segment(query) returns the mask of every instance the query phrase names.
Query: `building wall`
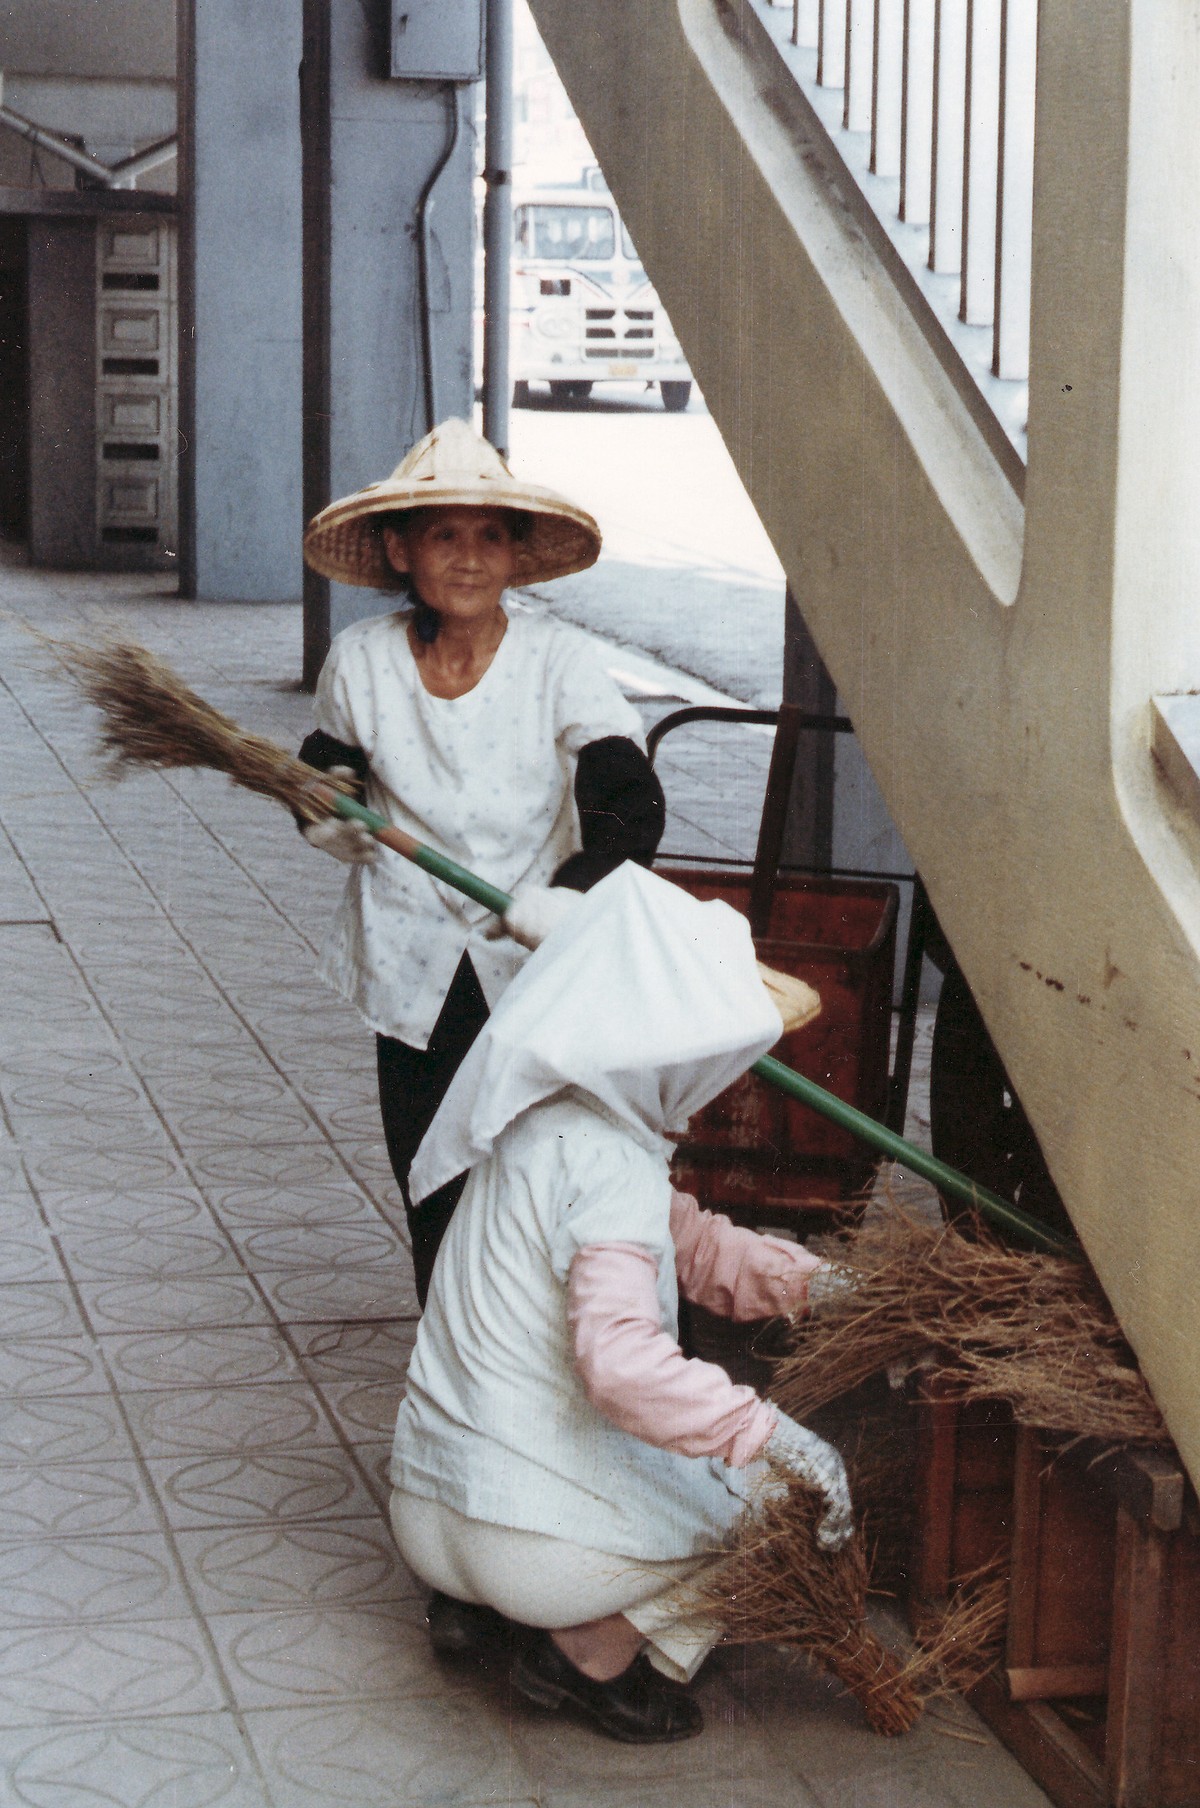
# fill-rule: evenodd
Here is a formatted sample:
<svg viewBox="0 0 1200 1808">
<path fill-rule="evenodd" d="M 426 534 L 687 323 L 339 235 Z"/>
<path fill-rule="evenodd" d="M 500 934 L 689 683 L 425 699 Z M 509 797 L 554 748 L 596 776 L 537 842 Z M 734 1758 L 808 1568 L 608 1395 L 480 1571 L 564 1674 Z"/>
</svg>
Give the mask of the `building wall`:
<svg viewBox="0 0 1200 1808">
<path fill-rule="evenodd" d="M 29 545 L 31 558 L 39 565 L 86 567 L 94 560 L 96 545 L 96 449 L 95 426 L 96 339 L 96 222 L 91 219 L 42 219 L 28 222 L 28 312 L 35 325 L 30 337 Z"/>
<path fill-rule="evenodd" d="M 301 10 L 290 0 L 260 0 L 250 9 L 237 0 L 192 0 L 181 12 L 181 211 L 180 584 L 184 596 L 255 601 L 299 599 L 301 584 L 301 158 L 298 72 L 302 50 Z"/>
<path fill-rule="evenodd" d="M 307 0 L 305 11 L 305 514 L 392 471 L 406 450 L 440 418 L 469 415 L 473 403 L 472 298 L 474 251 L 474 96 L 472 88 L 389 78 L 386 7 L 369 10 L 337 0 Z M 390 606 L 375 592 L 328 582 L 305 572 L 305 677 L 313 682 L 332 635 L 350 622 Z M 430 330 L 434 368 L 432 419 L 427 392 L 419 274 L 420 198 L 436 176 L 428 204 Z"/>
<path fill-rule="evenodd" d="M 1149 758 L 1151 692 L 1200 689 L 1200 617 L 1193 587 L 1200 560 L 1200 237 L 1174 199 L 1200 182 L 1200 21 L 1194 9 L 1140 0 L 1041 0 L 1029 462 L 1024 510 L 856 225 L 853 197 L 831 187 L 740 0 L 612 0 L 601 15 L 560 0 L 534 0 L 535 15 L 857 730 L 872 773 L 912 854 L 1041 1141 L 1054 1177 L 1195 1476 L 1200 1476 L 1200 1231 L 1194 1154 L 1200 1097 L 1200 825 L 1175 811 Z"/>
</svg>

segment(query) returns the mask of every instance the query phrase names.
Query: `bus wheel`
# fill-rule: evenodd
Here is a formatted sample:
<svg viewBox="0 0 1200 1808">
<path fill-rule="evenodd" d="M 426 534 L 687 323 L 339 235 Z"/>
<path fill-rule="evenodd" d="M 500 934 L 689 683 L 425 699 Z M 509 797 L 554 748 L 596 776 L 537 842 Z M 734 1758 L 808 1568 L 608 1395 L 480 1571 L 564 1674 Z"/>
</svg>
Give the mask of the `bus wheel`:
<svg viewBox="0 0 1200 1808">
<path fill-rule="evenodd" d="M 528 407 L 530 400 L 530 388 L 527 380 L 518 379 L 513 383 L 512 406 L 517 407 Z"/>
<path fill-rule="evenodd" d="M 661 381 L 660 388 L 664 409 L 668 412 L 681 412 L 687 409 L 693 385 L 690 381 L 682 380 L 680 381 Z"/>
<path fill-rule="evenodd" d="M 565 400 L 584 400 L 590 395 L 593 386 L 590 380 L 551 380 L 549 385 L 552 397 Z"/>
</svg>

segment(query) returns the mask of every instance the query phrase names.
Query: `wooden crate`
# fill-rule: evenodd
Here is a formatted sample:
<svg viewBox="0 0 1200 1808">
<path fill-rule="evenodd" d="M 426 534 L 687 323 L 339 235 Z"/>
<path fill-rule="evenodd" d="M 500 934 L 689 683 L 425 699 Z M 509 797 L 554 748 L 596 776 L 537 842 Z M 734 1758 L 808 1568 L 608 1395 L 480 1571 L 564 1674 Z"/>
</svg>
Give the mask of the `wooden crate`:
<svg viewBox="0 0 1200 1808">
<path fill-rule="evenodd" d="M 1174 1453 L 1103 1449 L 1014 1426 L 1005 1408 L 961 1407 L 927 1392 L 920 1405 L 919 1492 L 911 1610 L 915 1620 L 980 1565 L 998 1556 L 1010 1565 L 1009 1608 L 1004 1657 L 970 1694 L 973 1704 L 1060 1808 L 1200 1808 L 1200 1511 Z"/>
</svg>

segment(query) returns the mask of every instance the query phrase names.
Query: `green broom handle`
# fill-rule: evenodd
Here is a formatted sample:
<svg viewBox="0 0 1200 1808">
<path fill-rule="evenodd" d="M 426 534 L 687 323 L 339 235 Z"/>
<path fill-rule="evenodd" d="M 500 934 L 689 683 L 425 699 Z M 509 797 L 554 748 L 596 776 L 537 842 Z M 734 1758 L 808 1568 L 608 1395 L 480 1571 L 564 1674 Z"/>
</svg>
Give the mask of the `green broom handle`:
<svg viewBox="0 0 1200 1808">
<path fill-rule="evenodd" d="M 1069 1254 L 1075 1246 L 996 1194 L 974 1183 L 968 1177 L 912 1144 L 866 1114 L 768 1055 L 756 1062 L 751 1071 L 796 1100 L 803 1103 L 966 1206 L 1045 1251 Z M 495 913 L 503 915 L 513 902 L 511 896 L 393 826 L 386 819 L 343 793 L 323 792 L 340 816 L 361 822 L 380 842 Z"/>
</svg>

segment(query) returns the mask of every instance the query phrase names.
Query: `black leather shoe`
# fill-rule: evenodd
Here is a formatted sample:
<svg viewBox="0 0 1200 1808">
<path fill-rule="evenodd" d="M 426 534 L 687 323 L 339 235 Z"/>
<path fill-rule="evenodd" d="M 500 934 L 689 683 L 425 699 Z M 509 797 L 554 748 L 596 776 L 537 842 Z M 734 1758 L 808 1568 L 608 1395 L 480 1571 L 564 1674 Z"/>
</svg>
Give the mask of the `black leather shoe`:
<svg viewBox="0 0 1200 1808">
<path fill-rule="evenodd" d="M 500 1655 L 507 1656 L 513 1647 L 514 1624 L 492 1608 L 459 1601 L 439 1591 L 434 1591 L 429 1601 L 426 1615 L 431 1645 L 436 1656 L 444 1660 L 482 1662 Z"/>
<path fill-rule="evenodd" d="M 609 1737 L 628 1743 L 672 1742 L 697 1735 L 704 1727 L 700 1707 L 679 1687 L 668 1682 L 640 1655 L 617 1677 L 604 1683 L 589 1678 L 568 1660 L 546 1631 L 531 1634 L 512 1668 L 512 1684 L 522 1696 L 542 1707 L 555 1710 L 569 1702 Z"/>
</svg>

